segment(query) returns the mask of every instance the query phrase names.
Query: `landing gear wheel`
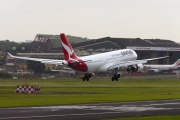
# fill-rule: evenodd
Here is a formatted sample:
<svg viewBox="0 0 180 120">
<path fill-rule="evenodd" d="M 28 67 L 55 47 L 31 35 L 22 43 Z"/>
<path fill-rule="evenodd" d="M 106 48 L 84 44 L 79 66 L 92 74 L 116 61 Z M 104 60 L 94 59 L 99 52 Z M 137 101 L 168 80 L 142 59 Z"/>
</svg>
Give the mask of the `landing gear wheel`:
<svg viewBox="0 0 180 120">
<path fill-rule="evenodd" d="M 120 74 L 114 74 L 113 78 L 112 76 L 112 81 L 118 81 L 119 75 Z"/>
<path fill-rule="evenodd" d="M 89 77 L 88 78 L 87 76 L 86 81 L 89 81 Z"/>
<path fill-rule="evenodd" d="M 117 72 L 118 68 L 113 69 L 115 70 L 114 74 L 112 78 L 112 81 L 116 81 L 114 80 L 118 81 L 118 78 L 120 78 L 120 74 Z"/>
<path fill-rule="evenodd" d="M 90 79 L 92 75 L 90 74 L 88 76 Z"/>
<path fill-rule="evenodd" d="M 113 76 L 112 79 L 113 82 L 115 80 Z"/>
<path fill-rule="evenodd" d="M 121 77 L 119 73 L 117 76 L 119 79 Z"/>
<path fill-rule="evenodd" d="M 90 79 L 92 75 L 88 73 L 86 73 L 82 79 L 84 81 L 89 81 L 89 77 Z"/>
<path fill-rule="evenodd" d="M 116 75 L 115 80 L 118 81 L 118 76 L 117 77 Z"/>
</svg>

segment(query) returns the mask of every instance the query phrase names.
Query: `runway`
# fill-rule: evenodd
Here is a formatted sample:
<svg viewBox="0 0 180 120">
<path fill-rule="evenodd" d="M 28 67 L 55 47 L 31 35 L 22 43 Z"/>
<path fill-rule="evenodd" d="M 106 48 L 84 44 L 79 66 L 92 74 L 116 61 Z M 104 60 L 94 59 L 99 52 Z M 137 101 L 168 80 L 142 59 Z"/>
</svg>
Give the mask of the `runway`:
<svg viewBox="0 0 180 120">
<path fill-rule="evenodd" d="M 180 114 L 180 99 L 176 99 L 172 100 L 165 100 L 149 101 L 129 102 L 108 103 L 91 104 L 71 105 L 52 106 L 34 107 L 25 107 L 5 108 L 0 108 L 0 120 L 24 120 L 28 119 L 35 120 L 60 120 L 58 119 L 65 120 L 97 120 L 115 118 L 136 117 L 147 116 L 151 116 L 172 115 L 176 115 Z"/>
</svg>

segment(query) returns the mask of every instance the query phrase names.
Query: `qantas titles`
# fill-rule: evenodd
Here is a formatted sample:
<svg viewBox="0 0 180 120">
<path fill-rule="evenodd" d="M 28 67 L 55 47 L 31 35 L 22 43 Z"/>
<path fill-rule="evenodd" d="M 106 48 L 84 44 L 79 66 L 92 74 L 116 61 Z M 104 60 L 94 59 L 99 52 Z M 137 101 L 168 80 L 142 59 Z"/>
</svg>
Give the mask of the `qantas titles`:
<svg viewBox="0 0 180 120">
<path fill-rule="evenodd" d="M 126 51 L 123 51 L 118 54 L 111 55 L 113 56 L 111 57 L 119 56 L 132 55 L 134 53 L 130 50 Z"/>
</svg>

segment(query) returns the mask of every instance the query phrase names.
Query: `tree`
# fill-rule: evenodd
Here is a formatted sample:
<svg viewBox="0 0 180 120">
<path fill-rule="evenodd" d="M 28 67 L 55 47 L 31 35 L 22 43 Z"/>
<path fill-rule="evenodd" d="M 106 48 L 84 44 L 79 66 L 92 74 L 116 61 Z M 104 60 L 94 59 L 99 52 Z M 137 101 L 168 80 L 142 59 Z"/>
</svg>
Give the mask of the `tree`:
<svg viewBox="0 0 180 120">
<path fill-rule="evenodd" d="M 27 43 L 23 42 L 17 45 L 17 50 L 22 52 L 26 52 L 30 51 L 30 49 L 31 43 Z M 22 47 L 26 48 L 24 49 L 26 50 L 22 51 Z"/>
<path fill-rule="evenodd" d="M 3 63 L 5 63 L 6 59 L 4 55 L 1 59 L 0 57 L 0 62 Z"/>
<path fill-rule="evenodd" d="M 0 74 L 0 78 L 11 78 L 13 76 L 11 74 L 1 71 Z"/>
<path fill-rule="evenodd" d="M 32 61 L 28 60 L 27 63 L 28 70 L 29 69 L 33 70 L 35 74 L 42 73 L 45 71 L 45 64 L 40 63 L 42 62 L 36 61 Z"/>
</svg>

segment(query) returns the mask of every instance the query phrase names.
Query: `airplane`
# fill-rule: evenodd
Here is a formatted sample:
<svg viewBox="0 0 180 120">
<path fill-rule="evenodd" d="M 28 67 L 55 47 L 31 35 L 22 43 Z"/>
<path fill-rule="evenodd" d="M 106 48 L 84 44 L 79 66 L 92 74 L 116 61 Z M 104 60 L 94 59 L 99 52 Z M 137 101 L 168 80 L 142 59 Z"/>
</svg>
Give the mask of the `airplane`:
<svg viewBox="0 0 180 120">
<path fill-rule="evenodd" d="M 167 56 L 155 58 L 148 59 L 138 60 L 137 59 L 138 56 L 134 50 L 130 49 L 122 49 L 108 52 L 102 53 L 86 56 L 78 57 L 75 53 L 65 34 L 61 32 L 60 37 L 62 45 L 62 50 L 64 54 L 64 60 L 46 59 L 36 58 L 22 57 L 18 56 L 14 56 L 9 53 L 8 53 L 11 57 L 19 59 L 31 60 L 36 61 L 40 61 L 41 63 L 48 64 L 63 65 L 67 66 L 72 69 L 75 70 L 85 73 L 83 78 L 81 79 L 84 81 L 89 81 L 89 80 L 92 76 L 93 73 L 98 72 L 106 72 L 110 70 L 114 70 L 114 74 L 112 78 L 110 79 L 113 81 L 118 81 L 118 77 L 119 79 L 121 76 L 118 71 L 118 68 L 126 68 L 129 73 L 130 71 L 137 72 L 141 72 L 143 69 L 143 64 L 147 63 L 149 61 L 171 58 L 172 56 L 172 52 Z"/>
<path fill-rule="evenodd" d="M 144 64 L 144 67 L 148 69 L 148 71 L 150 71 L 156 73 L 170 71 L 175 70 L 179 68 L 180 68 L 180 59 L 178 59 L 174 64 L 166 65 L 156 65 Z"/>
</svg>

